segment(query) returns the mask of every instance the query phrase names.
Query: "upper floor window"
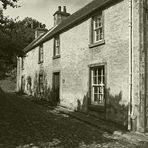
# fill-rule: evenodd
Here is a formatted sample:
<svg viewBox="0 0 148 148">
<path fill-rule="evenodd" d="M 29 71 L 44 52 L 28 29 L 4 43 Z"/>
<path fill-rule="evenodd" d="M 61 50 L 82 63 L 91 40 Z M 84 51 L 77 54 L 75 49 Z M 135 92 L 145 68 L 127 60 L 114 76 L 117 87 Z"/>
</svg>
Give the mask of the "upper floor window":
<svg viewBox="0 0 148 148">
<path fill-rule="evenodd" d="M 43 45 L 42 43 L 39 47 L 39 63 L 42 63 L 43 61 Z"/>
<path fill-rule="evenodd" d="M 53 56 L 56 57 L 60 57 L 60 37 L 58 36 L 57 35 L 54 39 L 54 51 Z"/>
<path fill-rule="evenodd" d="M 21 69 L 24 69 L 24 57 L 22 57 L 21 60 Z"/>
<path fill-rule="evenodd" d="M 103 26 L 104 28 L 103 23 L 103 17 L 102 13 L 98 13 L 100 14 L 93 16 L 92 21 L 92 28 L 91 26 L 92 30 L 92 40 L 91 38 L 92 43 L 97 43 L 101 41 L 103 41 L 104 37 L 104 30 Z"/>
</svg>

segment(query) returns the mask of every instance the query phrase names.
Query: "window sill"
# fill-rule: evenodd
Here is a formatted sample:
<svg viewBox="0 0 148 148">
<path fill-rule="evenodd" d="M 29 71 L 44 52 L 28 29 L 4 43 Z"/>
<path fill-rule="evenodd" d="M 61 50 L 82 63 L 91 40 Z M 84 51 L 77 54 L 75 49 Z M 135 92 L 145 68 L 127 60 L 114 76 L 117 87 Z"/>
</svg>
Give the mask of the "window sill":
<svg viewBox="0 0 148 148">
<path fill-rule="evenodd" d="M 56 59 L 62 57 L 59 55 L 55 56 L 53 56 L 53 59 Z"/>
<path fill-rule="evenodd" d="M 39 61 L 38 64 L 42 64 L 43 62 L 44 61 Z"/>
<path fill-rule="evenodd" d="M 93 111 L 96 111 L 105 112 L 105 106 L 100 104 L 101 105 L 94 105 L 92 104 L 88 106 L 89 109 Z"/>
<path fill-rule="evenodd" d="M 91 44 L 89 44 L 89 48 L 91 48 L 105 44 L 105 40 L 101 40 L 103 41 L 96 42 Z"/>
</svg>

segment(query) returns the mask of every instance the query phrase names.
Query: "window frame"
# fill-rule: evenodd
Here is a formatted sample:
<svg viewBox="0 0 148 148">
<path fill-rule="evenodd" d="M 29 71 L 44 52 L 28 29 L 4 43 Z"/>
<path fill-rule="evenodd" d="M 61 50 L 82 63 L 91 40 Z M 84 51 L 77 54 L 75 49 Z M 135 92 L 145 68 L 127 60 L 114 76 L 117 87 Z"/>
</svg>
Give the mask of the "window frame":
<svg viewBox="0 0 148 148">
<path fill-rule="evenodd" d="M 21 69 L 24 70 L 24 57 L 21 57 Z"/>
<path fill-rule="evenodd" d="M 25 76 L 23 74 L 21 77 L 21 91 L 23 91 L 24 93 L 25 89 Z"/>
<path fill-rule="evenodd" d="M 90 100 L 89 101 L 89 106 L 92 107 L 92 106 L 97 107 L 101 107 L 105 108 L 106 102 L 107 93 L 106 95 L 107 80 L 107 73 L 106 66 L 107 68 L 106 63 L 102 63 L 100 64 L 95 64 L 89 65 L 89 72 L 90 70 L 89 74 L 90 72 L 89 76 L 90 74 L 89 87 L 89 93 L 90 91 L 89 96 Z M 95 86 L 95 83 L 94 85 L 93 82 L 93 78 L 92 80 L 93 75 L 92 74 L 92 70 L 99 68 L 102 67 L 104 68 L 104 99 L 103 103 L 97 103 L 93 102 L 94 98 L 93 87 L 92 89 L 93 85 Z"/>
<path fill-rule="evenodd" d="M 105 38 L 104 31 L 104 11 L 100 11 L 102 12 L 95 13 L 91 18 L 90 23 L 90 42 L 89 47 L 91 48 L 96 46 L 101 45 L 105 43 L 105 41 L 104 36 Z M 100 30 L 101 28 L 102 32 L 102 39 L 100 40 L 96 40 L 95 37 L 96 39 L 95 34 L 96 30 Z M 95 18 L 101 18 L 102 22 L 101 20 L 102 24 L 102 26 L 97 28 L 93 28 L 95 27 L 95 20 L 94 22 Z"/>
<path fill-rule="evenodd" d="M 44 77 L 43 74 L 39 74 L 38 80 L 39 80 L 39 93 L 42 94 L 44 90 Z M 40 79 L 42 77 L 42 83 L 41 83 L 41 79 Z M 41 85 L 42 84 L 42 85 Z"/>
<path fill-rule="evenodd" d="M 40 45 L 39 46 L 39 58 L 38 63 L 40 63 L 38 64 L 43 63 L 44 59 L 44 53 L 43 48 L 43 44 L 42 44 Z"/>
<path fill-rule="evenodd" d="M 60 35 L 58 35 L 54 37 L 54 42 L 53 55 L 53 59 L 58 58 L 60 58 Z M 58 52 L 57 53 L 57 51 L 58 51 Z"/>
</svg>

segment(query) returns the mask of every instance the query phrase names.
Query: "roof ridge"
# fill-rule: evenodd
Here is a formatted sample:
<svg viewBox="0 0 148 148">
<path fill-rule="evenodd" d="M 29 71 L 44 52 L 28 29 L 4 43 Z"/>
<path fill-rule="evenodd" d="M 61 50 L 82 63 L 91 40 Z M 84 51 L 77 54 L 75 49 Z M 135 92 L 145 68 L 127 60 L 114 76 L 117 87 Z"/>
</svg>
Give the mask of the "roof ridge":
<svg viewBox="0 0 148 148">
<path fill-rule="evenodd" d="M 105 6 L 110 4 L 111 3 L 118 1 L 122 1 L 120 0 L 94 0 L 92 1 L 84 6 L 85 7 L 80 8 L 79 10 L 75 12 L 64 20 L 58 25 L 56 26 L 49 32 L 51 34 L 49 34 L 42 39 L 36 44 L 33 45 L 29 47 L 26 51 L 27 52 L 34 48 L 40 44 L 45 42 L 49 40 L 54 36 L 59 33 L 66 31 L 64 30 L 69 30 L 66 28 L 71 28 L 76 24 L 80 23 L 90 17 L 90 13 L 91 14 L 97 10 L 97 9 L 101 8 L 101 9 Z"/>
</svg>

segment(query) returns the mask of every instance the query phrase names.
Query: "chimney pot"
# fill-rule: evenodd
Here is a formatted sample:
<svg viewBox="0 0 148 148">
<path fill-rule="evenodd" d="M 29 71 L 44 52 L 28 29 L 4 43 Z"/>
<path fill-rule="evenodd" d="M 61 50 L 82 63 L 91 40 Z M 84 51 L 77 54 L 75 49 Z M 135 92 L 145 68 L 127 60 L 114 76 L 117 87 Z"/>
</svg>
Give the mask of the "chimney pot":
<svg viewBox="0 0 148 148">
<path fill-rule="evenodd" d="M 61 6 L 58 6 L 58 11 L 62 12 L 61 11 Z"/>
<path fill-rule="evenodd" d="M 65 7 L 64 5 L 63 10 L 66 14 L 66 6 Z"/>
</svg>

